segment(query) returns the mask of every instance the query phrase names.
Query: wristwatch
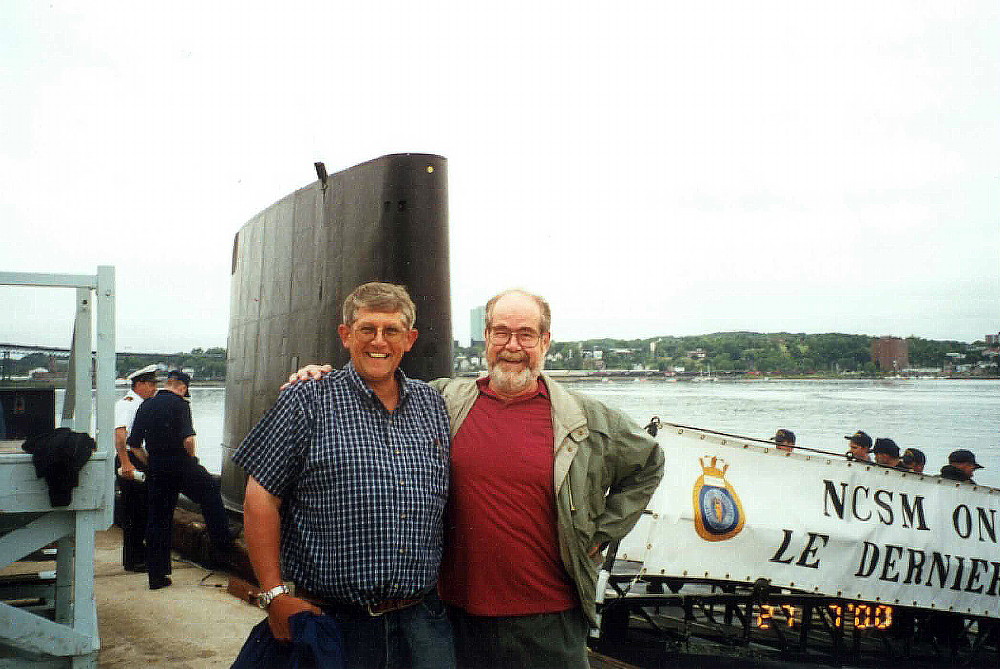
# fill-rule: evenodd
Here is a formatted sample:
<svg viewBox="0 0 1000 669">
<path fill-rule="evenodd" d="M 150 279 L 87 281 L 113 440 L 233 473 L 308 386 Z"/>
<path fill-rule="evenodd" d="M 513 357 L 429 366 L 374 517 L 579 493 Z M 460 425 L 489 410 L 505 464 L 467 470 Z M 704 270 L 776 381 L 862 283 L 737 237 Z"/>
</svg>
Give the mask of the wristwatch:
<svg viewBox="0 0 1000 669">
<path fill-rule="evenodd" d="M 257 594 L 257 605 L 262 609 L 266 610 L 274 599 L 280 595 L 285 594 L 291 594 L 289 589 L 285 584 L 281 584 L 261 593 Z"/>
</svg>

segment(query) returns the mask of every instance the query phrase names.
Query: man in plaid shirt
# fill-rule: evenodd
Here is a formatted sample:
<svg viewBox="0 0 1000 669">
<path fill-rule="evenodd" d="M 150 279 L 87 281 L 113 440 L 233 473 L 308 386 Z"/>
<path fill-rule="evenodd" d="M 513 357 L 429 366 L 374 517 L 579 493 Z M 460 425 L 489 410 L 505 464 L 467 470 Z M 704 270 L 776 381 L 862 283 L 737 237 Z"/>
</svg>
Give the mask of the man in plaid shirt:
<svg viewBox="0 0 1000 669">
<path fill-rule="evenodd" d="M 452 445 L 448 519 L 439 593 L 449 606 L 459 666 L 470 669 L 588 668 L 586 643 L 589 626 L 596 625 L 597 570 L 605 547 L 630 532 L 664 474 L 664 454 L 652 437 L 623 413 L 568 389 L 542 371 L 551 340 L 551 310 L 545 298 L 519 289 L 503 291 L 487 302 L 484 335 L 489 376 L 481 378 L 437 379 L 430 384 L 442 392 L 451 420 Z M 307 366 L 289 378 L 289 382 L 321 377 L 330 367 Z"/>
<path fill-rule="evenodd" d="M 232 459 L 249 473 L 244 506 L 246 540 L 274 637 L 290 640 L 289 618 L 303 610 L 336 616 L 341 628 L 348 667 L 453 667 L 455 663 L 451 627 L 435 588 L 442 554 L 442 519 L 448 490 L 450 437 L 448 417 L 442 397 L 425 383 L 407 378 L 397 367 L 416 339 L 415 308 L 404 287 L 375 282 L 361 285 L 345 300 L 339 333 L 352 361 L 318 382 L 289 387 L 243 442 Z M 284 585 L 285 579 L 294 583 L 294 593 Z"/>
</svg>

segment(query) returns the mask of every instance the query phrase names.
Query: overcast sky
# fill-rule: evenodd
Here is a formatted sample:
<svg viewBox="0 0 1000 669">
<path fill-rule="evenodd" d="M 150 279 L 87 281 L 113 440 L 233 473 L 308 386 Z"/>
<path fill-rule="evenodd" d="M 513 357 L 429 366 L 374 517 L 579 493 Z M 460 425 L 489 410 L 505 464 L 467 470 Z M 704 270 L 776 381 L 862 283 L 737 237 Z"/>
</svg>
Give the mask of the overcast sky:
<svg viewBox="0 0 1000 669">
<path fill-rule="evenodd" d="M 554 339 L 698 334 L 734 330 L 885 334 L 971 341 L 1000 330 L 1000 124 L 1000 11 L 996 2 L 626 2 L 116 3 L 54 1 L 0 4 L 0 270 L 93 274 L 102 263 L 117 267 L 117 349 L 165 352 L 226 345 L 232 237 L 253 214 L 314 179 L 313 161 L 324 161 L 330 173 L 387 153 L 428 152 L 448 157 L 454 334 L 466 344 L 470 310 L 501 288 L 523 286 L 551 298 Z M 0 288 L 0 341 L 68 346 L 71 332 L 72 290 Z"/>
</svg>

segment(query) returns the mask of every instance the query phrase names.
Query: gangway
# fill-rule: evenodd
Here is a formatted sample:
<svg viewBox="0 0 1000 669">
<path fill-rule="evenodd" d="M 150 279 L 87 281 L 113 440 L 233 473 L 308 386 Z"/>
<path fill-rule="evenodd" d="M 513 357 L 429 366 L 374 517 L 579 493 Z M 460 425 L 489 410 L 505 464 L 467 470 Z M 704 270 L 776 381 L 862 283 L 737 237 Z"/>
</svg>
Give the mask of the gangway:
<svg viewBox="0 0 1000 669">
<path fill-rule="evenodd" d="M 78 487 L 73 489 L 70 506 L 52 508 L 45 481 L 36 477 L 31 455 L 22 452 L 21 441 L 0 440 L 0 570 L 10 566 L 53 543 L 57 544 L 55 578 L 29 583 L 0 584 L 0 667 L 96 667 L 100 647 L 94 589 L 95 532 L 108 529 L 113 521 L 114 469 L 113 413 L 115 368 L 115 275 L 113 266 L 99 266 L 95 275 L 80 275 L 0 272 L 0 285 L 72 288 L 76 290 L 76 309 L 70 366 L 61 424 L 78 432 L 91 432 L 92 416 L 96 413 L 96 450 L 80 472 Z M 96 411 L 92 412 L 92 350 L 96 356 Z"/>
</svg>

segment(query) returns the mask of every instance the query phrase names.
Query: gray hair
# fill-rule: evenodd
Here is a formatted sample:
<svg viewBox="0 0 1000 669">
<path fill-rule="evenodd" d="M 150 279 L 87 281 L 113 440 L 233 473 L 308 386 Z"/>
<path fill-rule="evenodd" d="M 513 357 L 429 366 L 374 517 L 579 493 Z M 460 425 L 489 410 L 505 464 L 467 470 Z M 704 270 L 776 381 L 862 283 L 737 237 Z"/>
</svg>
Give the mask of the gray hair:
<svg viewBox="0 0 1000 669">
<path fill-rule="evenodd" d="M 547 301 L 540 296 L 521 289 L 510 289 L 501 292 L 493 297 L 487 302 L 486 307 L 485 320 L 487 328 L 491 327 L 495 305 L 502 298 L 508 295 L 517 294 L 527 297 L 535 302 L 539 309 L 541 315 L 539 325 L 540 333 L 545 333 L 550 332 L 551 320 L 551 310 Z"/>
<path fill-rule="evenodd" d="M 406 328 L 413 328 L 416 318 L 416 308 L 405 287 L 401 285 L 379 282 L 368 282 L 357 287 L 344 301 L 342 311 L 342 323 L 350 327 L 355 322 L 357 311 L 363 309 L 383 313 L 401 313 Z"/>
</svg>

